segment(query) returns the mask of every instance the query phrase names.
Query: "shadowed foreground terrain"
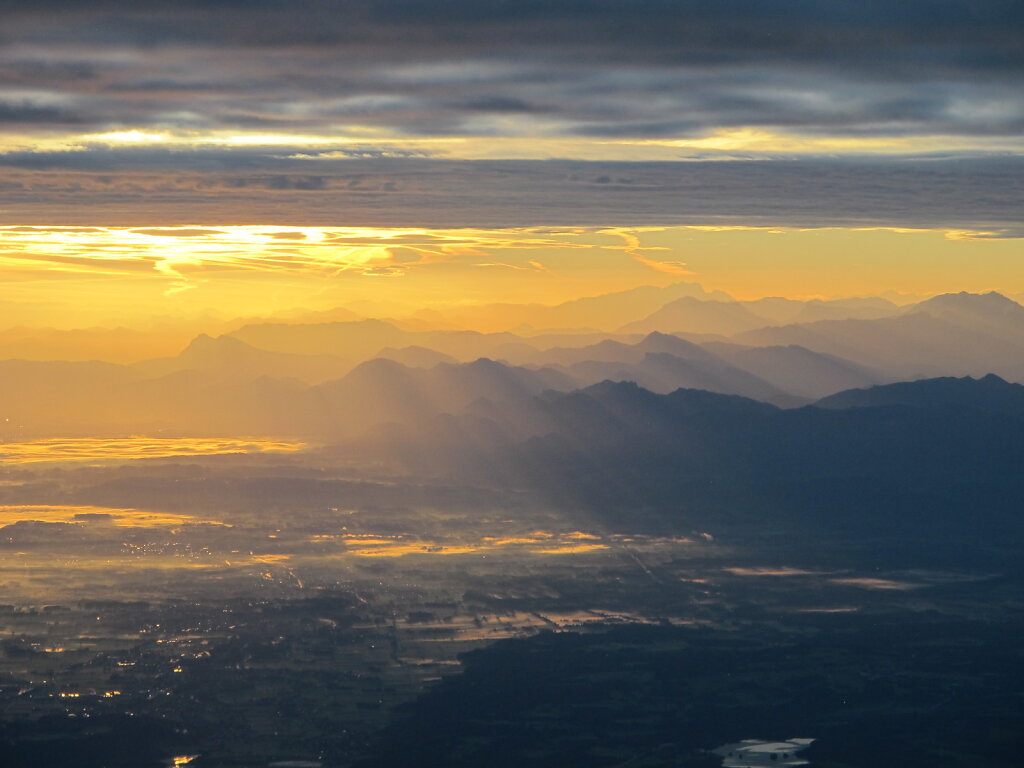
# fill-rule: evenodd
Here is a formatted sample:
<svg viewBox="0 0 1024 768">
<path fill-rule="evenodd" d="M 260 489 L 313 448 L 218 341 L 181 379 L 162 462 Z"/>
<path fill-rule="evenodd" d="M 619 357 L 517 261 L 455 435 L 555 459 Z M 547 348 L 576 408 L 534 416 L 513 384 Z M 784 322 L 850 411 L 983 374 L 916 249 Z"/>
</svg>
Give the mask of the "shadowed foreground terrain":
<svg viewBox="0 0 1024 768">
<path fill-rule="evenodd" d="M 382 757 L 360 764 L 368 766 L 660 766 L 703 768 L 722 764 L 707 750 L 740 735 L 779 740 L 790 734 L 811 735 L 816 741 L 803 755 L 816 766 L 1017 766 L 1024 660 L 1015 638 L 1023 628 L 1018 621 L 963 621 L 935 612 L 877 617 L 870 623 L 851 615 L 803 616 L 777 631 L 722 631 L 662 626 L 622 627 L 595 634 L 542 634 L 529 639 L 503 641 L 465 657 L 465 673 L 440 684 L 403 712 L 382 737 Z"/>
</svg>

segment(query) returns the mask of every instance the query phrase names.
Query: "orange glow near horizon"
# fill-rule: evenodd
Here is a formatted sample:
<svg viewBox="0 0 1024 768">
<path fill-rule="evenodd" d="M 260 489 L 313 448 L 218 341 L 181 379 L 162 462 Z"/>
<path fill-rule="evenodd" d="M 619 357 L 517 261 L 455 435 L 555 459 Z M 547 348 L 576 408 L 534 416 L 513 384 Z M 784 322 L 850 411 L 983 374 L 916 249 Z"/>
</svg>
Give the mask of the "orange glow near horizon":
<svg viewBox="0 0 1024 768">
<path fill-rule="evenodd" d="M 200 522 L 194 515 L 185 515 L 128 508 L 116 508 L 85 505 L 62 506 L 40 505 L 1 505 L 0 510 L 0 527 L 26 521 L 50 523 L 104 523 L 119 527 L 157 528 Z"/>
<path fill-rule="evenodd" d="M 496 302 L 552 304 L 644 285 L 664 285 L 684 279 L 744 300 L 778 295 L 793 298 L 827 298 L 896 292 L 921 296 L 950 291 L 1000 290 L 1011 295 L 1024 292 L 1018 240 L 983 231 L 829 228 L 803 229 L 730 225 L 633 228 L 593 227 L 494 229 L 356 228 L 337 227 L 196 225 L 186 226 L 120 227 L 0 226 L 0 301 L 6 302 L 6 325 L 65 328 L 141 326 L 160 318 L 239 317 L 347 307 L 366 317 L 400 317 L 422 309 L 445 309 Z"/>
<path fill-rule="evenodd" d="M 356 534 L 318 535 L 313 540 L 320 544 L 338 541 L 345 544 L 344 554 L 375 558 L 390 558 L 411 555 L 442 556 L 507 552 L 518 552 L 530 554 L 572 554 L 593 552 L 610 549 L 610 544 L 599 541 L 599 537 L 578 531 L 563 533 L 536 531 L 526 535 L 499 537 L 486 537 L 472 541 L 437 541 L 399 536 L 385 536 Z"/>
<path fill-rule="evenodd" d="M 296 152 L 290 157 L 316 159 L 349 156 L 331 150 L 427 153 L 431 156 L 449 159 L 491 160 L 556 158 L 590 161 L 642 161 L 731 160 L 736 153 L 766 157 L 812 153 L 859 156 L 946 152 L 993 151 L 1012 153 L 1024 152 L 1020 137 L 1000 135 L 990 137 L 935 133 L 928 135 L 887 134 L 863 136 L 813 134 L 780 127 L 744 126 L 710 128 L 695 136 L 654 138 L 632 137 L 601 139 L 579 136 L 555 136 L 529 131 L 517 136 L 516 125 L 505 122 L 502 127 L 513 130 L 503 135 L 409 136 L 384 126 L 353 124 L 331 126 L 331 131 L 267 133 L 240 128 L 206 131 L 184 130 L 156 130 L 140 127 L 97 133 L 10 134 L 0 139 L 0 153 L 15 151 L 86 151 L 100 147 L 125 147 L 146 146 L 196 151 L 204 148 L 277 147 Z"/>
<path fill-rule="evenodd" d="M 0 457 L 5 463 L 16 464 L 78 462 L 104 462 L 189 456 L 256 453 L 289 453 L 303 450 L 307 445 L 301 442 L 250 438 L 166 438 L 137 436 L 128 438 L 69 438 L 45 439 L 23 442 L 0 443 Z"/>
</svg>

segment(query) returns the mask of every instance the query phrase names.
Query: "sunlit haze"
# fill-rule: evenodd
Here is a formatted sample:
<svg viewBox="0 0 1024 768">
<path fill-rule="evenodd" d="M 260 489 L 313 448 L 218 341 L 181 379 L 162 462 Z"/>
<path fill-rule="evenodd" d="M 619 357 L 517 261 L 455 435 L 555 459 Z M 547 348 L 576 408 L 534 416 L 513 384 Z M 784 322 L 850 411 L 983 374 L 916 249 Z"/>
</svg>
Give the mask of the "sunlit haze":
<svg viewBox="0 0 1024 768">
<path fill-rule="evenodd" d="M 687 280 L 742 300 L 781 295 L 799 299 L 848 297 L 890 293 L 919 297 L 960 290 L 1024 293 L 1024 277 L 1017 238 L 992 237 L 986 230 L 743 226 L 468 229 L 306 227 L 281 225 L 137 227 L 11 226 L 0 228 L 0 259 L 6 279 L 0 289 L 8 324 L 64 328 L 133 325 L 146 327 L 175 315 L 183 319 L 285 316 L 303 311 L 349 307 L 364 317 L 401 317 L 422 309 L 441 309 L 494 302 L 554 304 L 622 289 Z"/>
</svg>

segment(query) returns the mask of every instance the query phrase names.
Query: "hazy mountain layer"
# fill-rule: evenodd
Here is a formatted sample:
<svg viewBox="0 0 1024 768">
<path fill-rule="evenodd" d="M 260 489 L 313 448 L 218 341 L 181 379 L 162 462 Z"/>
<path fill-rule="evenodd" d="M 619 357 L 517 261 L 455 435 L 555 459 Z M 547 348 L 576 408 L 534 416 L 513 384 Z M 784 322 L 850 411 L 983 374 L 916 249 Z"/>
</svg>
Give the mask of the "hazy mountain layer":
<svg viewBox="0 0 1024 768">
<path fill-rule="evenodd" d="M 527 413 L 499 409 L 488 419 L 479 414 L 424 422 L 378 438 L 373 449 L 410 469 L 545 488 L 557 503 L 601 511 L 612 525 L 696 526 L 709 522 L 774 520 L 807 528 L 852 528 L 963 530 L 979 524 L 990 530 L 1021 526 L 1017 503 L 1024 486 L 1018 463 L 1024 452 L 1024 388 L 993 377 L 981 379 L 922 381 L 831 397 L 819 406 L 786 411 L 748 399 L 687 389 L 660 396 L 628 383 L 605 383 L 567 394 L 552 393 L 531 402 Z M 532 423 L 532 436 L 522 434 L 521 424 Z"/>
<path fill-rule="evenodd" d="M 699 284 L 680 282 L 664 287 L 644 286 L 634 289 L 578 299 L 551 306 L 536 304 L 492 304 L 455 310 L 420 312 L 413 316 L 441 328 L 465 328 L 483 331 L 514 331 L 524 326 L 531 329 L 555 329 L 586 328 L 611 331 L 629 322 L 643 318 L 656 308 L 681 297 L 713 298 L 727 301 L 729 296 L 720 292 L 707 292 Z"/>
<path fill-rule="evenodd" d="M 892 379 L 945 375 L 982 375 L 991 372 L 1016 380 L 1024 379 L 1024 307 L 998 294 L 948 294 L 907 307 L 897 316 L 874 319 L 831 320 L 754 330 L 732 337 L 735 342 L 757 346 L 799 345 L 816 352 L 838 356 L 860 365 L 882 371 Z"/>
</svg>

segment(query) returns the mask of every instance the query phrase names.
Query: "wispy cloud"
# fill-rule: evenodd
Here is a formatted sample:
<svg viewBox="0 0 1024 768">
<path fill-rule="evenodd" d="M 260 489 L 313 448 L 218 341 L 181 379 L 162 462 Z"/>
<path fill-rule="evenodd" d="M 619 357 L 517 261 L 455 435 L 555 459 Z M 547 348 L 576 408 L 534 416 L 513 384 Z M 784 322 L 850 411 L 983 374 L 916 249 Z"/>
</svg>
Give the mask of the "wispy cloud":
<svg viewBox="0 0 1024 768">
<path fill-rule="evenodd" d="M 637 262 L 654 270 L 662 273 L 680 276 L 692 276 L 697 274 L 689 269 L 686 263 L 678 260 L 663 260 L 655 259 L 645 255 L 645 252 L 667 250 L 660 247 L 643 247 L 637 234 L 628 230 L 618 229 L 606 230 L 606 233 L 621 238 L 625 243 L 623 250 Z"/>
<path fill-rule="evenodd" d="M 368 277 L 398 277 L 411 271 L 450 262 L 549 273 L 549 269 L 530 255 L 540 248 L 552 251 L 588 248 L 576 241 L 577 232 L 554 233 L 531 229 L 489 230 L 364 229 L 329 227 L 297 227 L 286 230 L 270 226 L 176 227 L 55 227 L 13 226 L 0 228 L 0 266 L 7 270 L 34 273 L 62 273 L 76 276 L 104 274 L 163 280 L 168 296 L 188 290 L 208 280 L 222 279 L 229 274 L 257 273 L 275 277 L 301 276 L 327 278 L 349 272 Z M 479 257 L 504 253 L 505 260 L 480 262 Z"/>
</svg>

